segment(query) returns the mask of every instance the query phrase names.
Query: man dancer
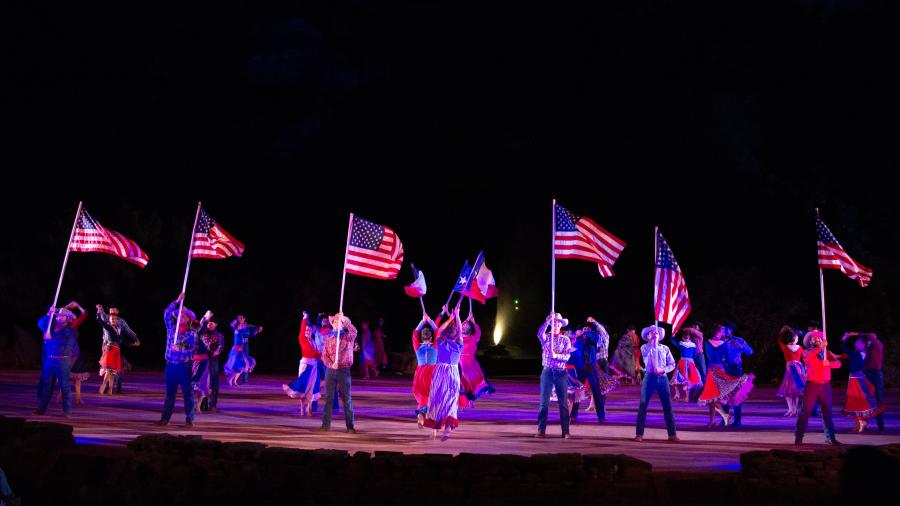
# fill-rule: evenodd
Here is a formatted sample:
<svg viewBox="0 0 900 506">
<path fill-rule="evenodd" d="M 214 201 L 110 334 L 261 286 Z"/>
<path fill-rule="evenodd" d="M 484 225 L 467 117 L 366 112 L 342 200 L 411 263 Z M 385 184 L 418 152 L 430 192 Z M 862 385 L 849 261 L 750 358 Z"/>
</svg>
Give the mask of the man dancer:
<svg viewBox="0 0 900 506">
<path fill-rule="evenodd" d="M 826 444 L 833 445 L 842 445 L 836 440 L 832 412 L 831 369 L 842 367 L 839 358 L 834 354 L 827 350 L 827 341 L 821 331 L 810 331 L 803 339 L 810 344 L 810 348 L 803 351 L 803 360 L 807 373 L 807 381 L 804 387 L 802 407 L 797 422 L 795 434 L 795 445 L 801 446 L 810 414 L 816 401 L 821 407 L 822 419 Z"/>
<path fill-rule="evenodd" d="M 78 303 L 73 301 L 60 310 L 50 306 L 48 313 L 38 321 L 38 325 L 44 336 L 44 346 L 40 386 L 39 390 L 41 395 L 38 407 L 35 411 L 34 415 L 45 415 L 54 390 L 54 382 L 59 381 L 62 393 L 62 399 L 63 417 L 70 418 L 72 410 L 72 396 L 70 380 L 71 357 L 77 344 L 78 334 L 77 329 L 89 315 Z M 71 309 L 77 309 L 81 314 L 76 318 Z"/>
<path fill-rule="evenodd" d="M 569 423 L 569 412 L 567 402 L 567 380 L 566 365 L 571 354 L 575 349 L 572 342 L 565 334 L 561 332 L 561 328 L 568 325 L 568 320 L 564 319 L 559 313 L 549 315 L 539 329 L 537 335 L 542 347 L 542 362 L 543 368 L 540 381 L 540 406 L 538 420 L 538 431 L 534 437 L 546 437 L 546 428 L 551 394 L 551 390 L 555 389 L 559 402 L 560 420 L 563 438 L 571 438 Z M 547 332 L 549 326 L 551 331 Z"/>
<path fill-rule="evenodd" d="M 605 423 L 605 408 L 606 394 L 601 390 L 599 374 L 596 368 L 599 367 L 608 375 L 609 368 L 608 363 L 608 350 L 609 336 L 605 328 L 592 317 L 588 317 L 586 322 L 576 334 L 580 339 L 580 344 L 575 345 L 580 347 L 581 359 L 580 363 L 574 364 L 578 373 L 579 381 L 587 380 L 589 384 L 597 417 L 599 423 Z M 580 403 L 576 402 L 573 406 L 571 417 L 573 421 L 577 418 Z"/>
<path fill-rule="evenodd" d="M 322 423 L 319 431 L 326 432 L 330 430 L 331 420 L 334 407 L 335 390 L 338 389 L 344 406 L 346 429 L 347 433 L 353 434 L 357 432 L 354 426 L 353 410 L 351 394 L 351 375 L 350 370 L 353 363 L 353 352 L 357 331 L 350 320 L 340 312 L 333 317 L 323 320 L 319 333 L 324 336 L 324 347 L 322 355 L 323 361 L 326 368 L 325 381 L 325 404 Z M 340 323 L 340 331 L 333 328 Z"/>
<path fill-rule="evenodd" d="M 187 308 L 182 308 L 181 315 L 179 319 L 178 306 L 186 295 L 182 292 L 175 301 L 168 305 L 164 311 L 164 321 L 167 331 L 166 347 L 165 351 L 166 365 L 165 371 L 166 393 L 161 418 L 156 425 L 164 426 L 168 424 L 174 409 L 176 391 L 180 385 L 182 392 L 186 417 L 186 427 L 192 427 L 195 414 L 194 405 L 194 399 L 191 386 L 191 377 L 195 345 L 197 338 L 197 331 L 191 328 L 191 324 L 195 318 L 195 314 Z M 207 322 L 212 316 L 211 312 L 207 311 L 200 323 L 200 328 L 205 327 Z"/>
</svg>

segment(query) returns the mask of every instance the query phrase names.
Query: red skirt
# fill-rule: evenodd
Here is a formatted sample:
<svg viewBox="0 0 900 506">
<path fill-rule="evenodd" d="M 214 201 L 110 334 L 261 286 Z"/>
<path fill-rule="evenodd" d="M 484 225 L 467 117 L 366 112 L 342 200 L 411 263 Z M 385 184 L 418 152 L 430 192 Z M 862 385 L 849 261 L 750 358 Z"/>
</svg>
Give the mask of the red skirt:
<svg viewBox="0 0 900 506">
<path fill-rule="evenodd" d="M 672 379 L 672 383 L 676 385 L 686 384 L 691 387 L 702 384 L 701 378 L 693 359 L 689 359 L 681 358 L 677 365 L 676 371 Z"/>
<path fill-rule="evenodd" d="M 104 347 L 102 356 L 99 362 L 100 366 L 103 368 L 117 372 L 122 370 L 121 352 L 119 347 L 110 345 Z"/>
<path fill-rule="evenodd" d="M 413 394 L 417 403 L 417 408 L 421 409 L 427 406 L 435 366 L 433 365 L 427 365 L 417 366 L 415 371 L 413 385 Z"/>
<path fill-rule="evenodd" d="M 874 417 L 880 414 L 884 411 L 884 405 L 879 405 L 875 397 L 875 387 L 860 373 L 854 373 L 849 377 L 846 404 L 841 413 L 846 416 L 858 419 L 865 419 Z"/>
</svg>

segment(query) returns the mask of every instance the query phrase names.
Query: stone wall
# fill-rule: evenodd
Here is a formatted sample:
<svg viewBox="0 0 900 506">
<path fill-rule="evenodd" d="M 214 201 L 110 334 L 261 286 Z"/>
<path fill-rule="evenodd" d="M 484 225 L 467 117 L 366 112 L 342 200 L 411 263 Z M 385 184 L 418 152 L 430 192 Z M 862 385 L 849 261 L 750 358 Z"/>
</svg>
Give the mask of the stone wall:
<svg viewBox="0 0 900 506">
<path fill-rule="evenodd" d="M 636 504 L 714 504 L 725 499 L 730 505 L 846 503 L 848 481 L 861 480 L 861 486 L 885 486 L 889 482 L 873 483 L 869 475 L 873 462 L 885 473 L 896 473 L 900 459 L 900 445 L 808 453 L 783 451 L 753 452 L 743 455 L 741 472 L 654 473 L 648 463 L 623 455 L 544 454 L 531 456 L 462 454 L 455 456 L 436 454 L 412 455 L 390 452 L 375 453 L 277 448 L 255 443 L 224 443 L 195 436 L 148 435 L 139 437 L 124 447 L 75 444 L 70 426 L 0 417 L 0 465 L 7 473 L 14 491 L 27 504 L 197 505 L 202 504 L 338 504 L 443 505 L 468 506 L 478 504 Z"/>
</svg>

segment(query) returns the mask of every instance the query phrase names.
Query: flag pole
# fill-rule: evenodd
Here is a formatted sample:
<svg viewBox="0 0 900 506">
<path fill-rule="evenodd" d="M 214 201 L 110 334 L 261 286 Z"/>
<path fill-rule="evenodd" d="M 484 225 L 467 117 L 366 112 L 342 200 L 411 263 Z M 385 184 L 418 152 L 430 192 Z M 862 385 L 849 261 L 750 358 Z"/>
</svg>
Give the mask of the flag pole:
<svg viewBox="0 0 900 506">
<path fill-rule="evenodd" d="M 654 267 L 654 278 L 656 275 L 658 248 L 658 239 L 659 235 L 658 230 L 658 225 L 654 229 L 654 259 L 653 263 Z M 658 328 L 658 321 L 657 317 L 656 306 L 658 298 L 658 287 L 656 282 L 654 282 L 653 308 L 654 318 L 654 326 Z"/>
<path fill-rule="evenodd" d="M 181 293 L 186 293 L 186 290 L 191 262 L 192 258 L 193 246 L 195 239 L 195 233 L 201 209 L 202 202 L 198 202 L 194 223 L 191 232 L 186 268 Z M 178 314 L 176 320 L 174 343 L 178 343 L 178 334 L 180 326 L 181 317 L 184 305 L 184 297 L 181 297 Z"/>
<path fill-rule="evenodd" d="M 353 219 L 353 213 L 351 212 L 349 217 L 347 238 L 345 246 L 345 255 L 342 272 L 342 280 L 339 307 L 339 313 L 343 314 L 343 305 L 345 289 L 347 260 L 352 231 Z M 337 327 L 337 340 L 335 347 L 335 359 L 334 366 L 336 369 L 339 363 L 340 343 L 342 328 L 342 318 L 338 318 Z"/>
<path fill-rule="evenodd" d="M 552 231 L 551 240 L 551 313 L 551 317 L 555 319 L 555 286 L 556 274 L 555 251 L 556 221 L 556 199 L 552 199 L 551 218 Z"/>
<path fill-rule="evenodd" d="M 83 202 L 79 201 L 75 219 L 70 234 L 58 283 L 54 297 L 52 307 L 54 308 L 54 312 L 50 317 L 45 335 L 45 339 L 49 335 L 56 313 L 55 309 L 58 302 L 58 298 L 61 290 L 61 286 L 64 276 L 70 251 L 71 244 L 77 224 L 82 212 Z"/>
<path fill-rule="evenodd" d="M 415 268 L 414 264 L 410 263 L 411 267 L 413 271 L 414 277 L 414 282 L 418 280 L 419 271 Z M 418 296 L 419 299 L 423 313 L 423 314 L 427 314 L 427 312 L 424 305 L 423 296 Z"/>
<path fill-rule="evenodd" d="M 472 315 L 473 310 L 472 301 L 471 297 L 469 297 L 469 315 Z M 476 282 L 477 284 L 477 281 Z"/>
<path fill-rule="evenodd" d="M 824 277 L 823 270 L 820 265 L 819 269 L 820 287 L 821 306 L 822 320 L 822 331 L 824 336 L 827 342 L 826 308 L 825 300 Z M 816 207 L 816 218 L 820 219 L 819 213 L 819 209 Z"/>
</svg>

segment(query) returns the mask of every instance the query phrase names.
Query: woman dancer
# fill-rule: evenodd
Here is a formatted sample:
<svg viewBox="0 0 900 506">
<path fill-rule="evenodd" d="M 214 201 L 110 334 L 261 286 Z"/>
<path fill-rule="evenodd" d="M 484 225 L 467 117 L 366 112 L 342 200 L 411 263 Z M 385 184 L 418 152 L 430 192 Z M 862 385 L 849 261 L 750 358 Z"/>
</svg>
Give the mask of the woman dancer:
<svg viewBox="0 0 900 506">
<path fill-rule="evenodd" d="M 417 404 L 416 414 L 418 427 L 423 429 L 435 367 L 438 361 L 438 353 L 433 343 L 435 324 L 427 314 L 423 313 L 423 319 L 412 333 L 412 340 L 413 348 L 417 358 L 417 365 L 414 376 L 413 385 L 413 394 Z"/>
<path fill-rule="evenodd" d="M 803 395 L 803 389 L 806 382 L 806 371 L 802 361 L 802 354 L 803 350 L 798 343 L 799 339 L 798 331 L 785 324 L 778 333 L 778 343 L 786 363 L 786 369 L 779 389 L 776 395 L 785 399 L 788 408 L 783 416 L 797 416 L 800 400 Z"/>
<path fill-rule="evenodd" d="M 878 402 L 875 395 L 875 387 L 867 379 L 864 372 L 866 344 L 866 337 L 856 332 L 844 333 L 842 340 L 842 351 L 850 358 L 849 369 L 850 374 L 848 381 L 846 401 L 842 414 L 855 419 L 854 432 L 863 432 L 868 426 L 867 419 L 875 417 L 884 412 L 884 405 Z"/>
<path fill-rule="evenodd" d="M 752 381 L 754 374 L 745 374 L 740 377 L 734 377 L 725 373 L 726 350 L 721 329 L 713 337 L 706 341 L 707 375 L 704 388 L 698 403 L 701 406 L 709 406 L 709 421 L 708 428 L 713 429 L 715 421 L 715 412 L 720 415 L 726 427 L 733 417 L 724 411 L 722 405 L 738 406 L 746 399 L 753 387 Z"/>
<path fill-rule="evenodd" d="M 459 308 L 457 304 L 452 317 L 440 326 L 437 333 L 438 337 L 436 345 L 438 360 L 433 375 L 424 425 L 432 429 L 432 439 L 436 438 L 438 430 L 443 429 L 442 442 L 449 438 L 450 431 L 458 426 L 457 416 L 460 387 L 459 369 L 458 365 L 463 346 L 460 341 L 461 329 L 461 322 L 459 316 Z"/>
<path fill-rule="evenodd" d="M 263 327 L 248 324 L 244 315 L 239 314 L 231 324 L 234 332 L 234 343 L 224 368 L 230 385 L 234 386 L 238 385 L 237 380 L 244 373 L 251 373 L 255 367 L 256 361 L 244 350 L 244 345 L 248 343 L 250 339 L 263 331 Z"/>
<path fill-rule="evenodd" d="M 283 383 L 282 388 L 289 397 L 300 400 L 300 406 L 299 410 L 301 416 L 312 416 L 312 403 L 316 401 L 321 397 L 320 390 L 321 379 L 319 375 L 319 363 L 321 359 L 321 355 L 316 345 L 308 320 L 308 314 L 305 310 L 302 314 L 301 327 L 298 336 L 298 341 L 301 348 L 301 358 L 297 378 L 289 385 Z"/>
</svg>

